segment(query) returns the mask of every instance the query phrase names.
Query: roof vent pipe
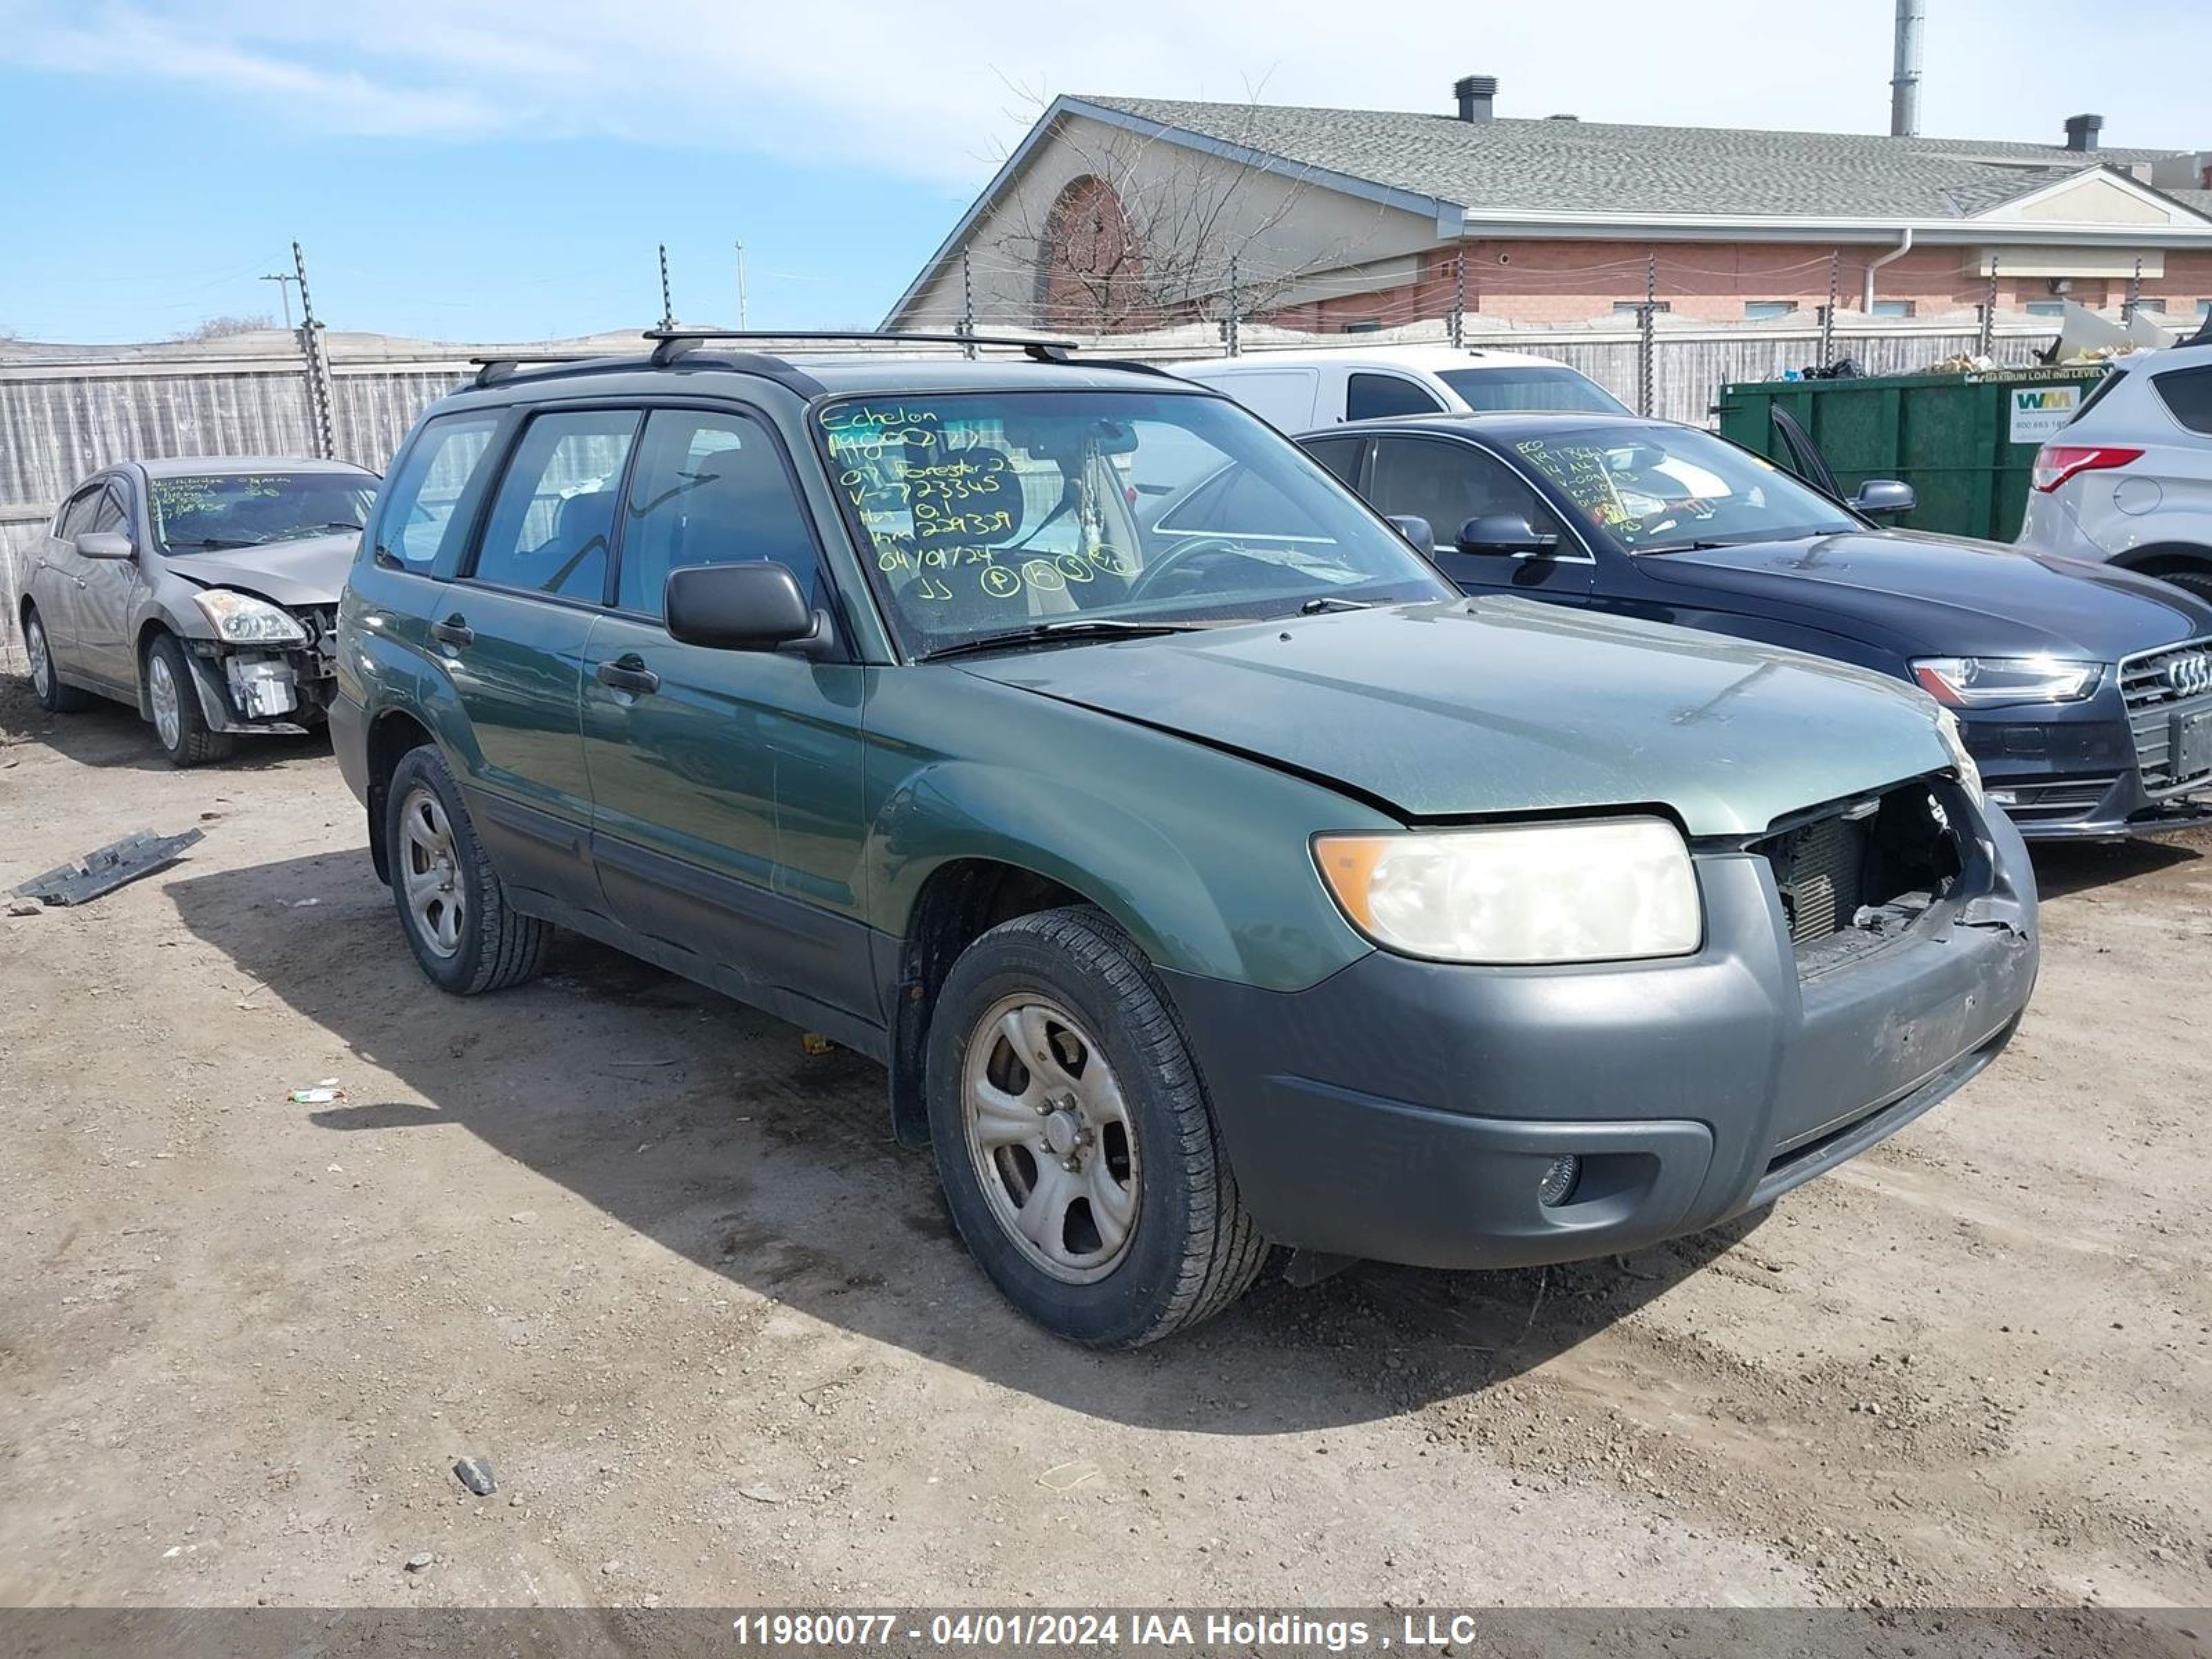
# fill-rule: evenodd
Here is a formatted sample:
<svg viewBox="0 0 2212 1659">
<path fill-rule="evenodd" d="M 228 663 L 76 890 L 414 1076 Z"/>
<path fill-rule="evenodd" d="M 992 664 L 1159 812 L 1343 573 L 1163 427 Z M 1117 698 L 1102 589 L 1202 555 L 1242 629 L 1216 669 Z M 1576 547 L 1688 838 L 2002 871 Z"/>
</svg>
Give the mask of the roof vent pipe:
<svg viewBox="0 0 2212 1659">
<path fill-rule="evenodd" d="M 2099 147 L 2099 137 L 2104 121 L 2101 115 L 2092 113 L 2073 115 L 2065 120 L 2066 148 L 2070 150 L 2085 153 L 2096 151 Z"/>
<path fill-rule="evenodd" d="M 1490 76 L 1469 76 L 1458 80 L 1454 88 L 1459 120 L 1473 123 L 1486 122 L 1493 118 L 1493 101 L 1498 88 L 1498 77 Z"/>
</svg>

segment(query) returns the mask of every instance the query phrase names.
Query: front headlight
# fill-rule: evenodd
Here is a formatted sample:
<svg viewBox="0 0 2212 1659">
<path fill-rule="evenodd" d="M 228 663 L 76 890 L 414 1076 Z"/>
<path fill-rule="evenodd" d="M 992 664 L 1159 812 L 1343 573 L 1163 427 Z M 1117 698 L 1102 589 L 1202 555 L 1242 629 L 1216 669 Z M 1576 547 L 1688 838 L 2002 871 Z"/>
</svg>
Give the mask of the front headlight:
<svg viewBox="0 0 2212 1659">
<path fill-rule="evenodd" d="M 194 600 L 214 627 L 219 637 L 228 643 L 285 645 L 302 643 L 309 637 L 301 624 L 287 611 L 262 599 L 234 591 L 216 588 L 194 593 Z"/>
<path fill-rule="evenodd" d="M 2023 702 L 2063 702 L 2082 700 L 2094 692 L 2102 677 L 2104 665 L 2045 656 L 2025 658 L 1936 658 L 1916 659 L 1911 665 L 1917 684 L 1949 707 L 1979 707 Z"/>
<path fill-rule="evenodd" d="M 1321 836 L 1313 842 L 1315 859 L 1327 885 L 1352 922 L 1377 944 L 1406 955 L 1451 962 L 1510 964 L 1614 961 L 1687 955 L 1698 950 L 1703 933 L 1702 902 L 1687 848 L 1674 825 L 1658 818 L 1637 817 L 1444 830 Z"/>
<path fill-rule="evenodd" d="M 1983 782 L 1978 764 L 1966 748 L 1960 723 L 1950 709 L 1939 708 L 1936 712 L 1942 738 L 1951 757 L 1960 784 L 1978 808 L 1984 804 L 1984 794 Z"/>
</svg>

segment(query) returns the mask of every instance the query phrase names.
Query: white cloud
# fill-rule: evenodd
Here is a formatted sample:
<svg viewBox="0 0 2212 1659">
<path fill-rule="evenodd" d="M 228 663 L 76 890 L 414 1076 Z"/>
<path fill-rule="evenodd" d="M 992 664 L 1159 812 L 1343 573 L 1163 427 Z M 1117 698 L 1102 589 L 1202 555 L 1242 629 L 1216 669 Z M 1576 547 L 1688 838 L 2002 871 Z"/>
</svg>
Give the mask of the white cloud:
<svg viewBox="0 0 2212 1659">
<path fill-rule="evenodd" d="M 599 135 L 653 144 L 722 148 L 871 166 L 946 188 L 974 187 L 1030 122 L 1042 97 L 1077 91 L 1448 111 L 1451 80 L 1463 72 L 1501 76 L 1501 113 L 1674 123 L 1882 131 L 1888 109 L 1889 9 L 1863 0 L 1847 15 L 1793 10 L 1783 27 L 1770 0 L 1711 0 L 1656 9 L 1644 0 L 1572 0 L 1551 9 L 1426 0 L 1353 9 L 1317 0 L 1116 0 L 1113 5 L 971 0 L 961 7 L 836 7 L 752 0 L 407 0 L 319 8 L 290 0 L 219 0 L 162 9 L 22 0 L 0 9 L 0 58 L 88 75 L 179 81 L 274 108 L 311 130 L 436 137 Z M 2212 38 L 2212 18 L 2193 0 L 2148 0 L 2134 13 L 2140 38 L 2162 44 L 2089 89 L 2068 49 L 2080 13 L 2061 0 L 1947 0 L 1931 19 L 1923 106 L 1929 133 L 2057 140 L 2065 114 L 2102 104 L 2108 143 L 2212 146 L 2212 127 L 2192 81 Z"/>
</svg>

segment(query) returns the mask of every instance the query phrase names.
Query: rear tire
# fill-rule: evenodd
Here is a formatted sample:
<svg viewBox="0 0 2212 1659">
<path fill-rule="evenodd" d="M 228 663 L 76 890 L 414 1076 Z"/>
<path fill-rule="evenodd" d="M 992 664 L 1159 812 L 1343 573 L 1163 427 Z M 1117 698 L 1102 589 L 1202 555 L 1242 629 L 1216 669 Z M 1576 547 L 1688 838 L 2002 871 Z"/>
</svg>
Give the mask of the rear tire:
<svg viewBox="0 0 2212 1659">
<path fill-rule="evenodd" d="M 425 975 L 441 989 L 460 996 L 520 985 L 542 970 L 553 931 L 549 924 L 514 910 L 465 808 L 457 782 L 436 747 L 424 744 L 402 757 L 386 788 L 385 836 L 390 861 L 391 887 L 403 931 Z"/>
<path fill-rule="evenodd" d="M 144 665 L 148 703 L 151 711 L 157 739 L 173 767 L 182 769 L 222 760 L 232 755 L 236 744 L 233 735 L 215 730 L 207 722 L 200 702 L 197 683 L 186 661 L 183 647 L 174 636 L 164 634 L 155 638 L 146 652 Z"/>
<path fill-rule="evenodd" d="M 948 1206 L 963 1240 L 988 1276 L 1015 1306 L 1056 1335 L 1095 1348 L 1134 1348 L 1204 1321 L 1232 1304 L 1259 1276 L 1270 1250 L 1243 1208 L 1190 1052 L 1148 963 L 1110 920 L 1091 908 L 1066 908 L 1018 917 L 986 933 L 956 961 L 937 1000 L 929 1036 L 927 1091 L 933 1148 Z"/>
<path fill-rule="evenodd" d="M 52 656 L 50 641 L 34 606 L 26 606 L 23 626 L 31 684 L 40 705 L 50 713 L 69 713 L 82 710 L 90 701 L 89 694 L 62 683 Z"/>
</svg>

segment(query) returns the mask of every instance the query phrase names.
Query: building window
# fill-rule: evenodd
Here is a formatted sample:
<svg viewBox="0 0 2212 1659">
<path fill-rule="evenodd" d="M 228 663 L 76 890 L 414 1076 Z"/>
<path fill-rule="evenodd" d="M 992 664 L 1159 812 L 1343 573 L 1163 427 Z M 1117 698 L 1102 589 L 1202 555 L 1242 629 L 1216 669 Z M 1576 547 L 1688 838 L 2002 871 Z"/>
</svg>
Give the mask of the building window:
<svg viewBox="0 0 2212 1659">
<path fill-rule="evenodd" d="M 1877 300 L 1874 304 L 1871 314 L 1875 317 L 1892 318 L 1911 318 L 1916 314 L 1916 302 L 1907 300 Z"/>
<path fill-rule="evenodd" d="M 1747 301 L 1744 302 L 1744 316 L 1750 320 L 1768 320 L 1785 318 L 1800 309 L 1796 301 L 1775 300 L 1771 301 Z"/>
<path fill-rule="evenodd" d="M 1615 301 L 1612 307 L 1613 314 L 1618 317 L 1635 318 L 1644 309 L 1644 301 Z M 1656 313 L 1664 313 L 1671 311 L 1670 302 L 1662 301 L 1654 302 L 1651 307 Z"/>
<path fill-rule="evenodd" d="M 2067 301 L 2061 300 L 2047 300 L 2044 301 L 2031 301 L 2025 303 L 2024 309 L 2027 315 L 2045 317 L 2061 317 L 2064 316 Z"/>
<path fill-rule="evenodd" d="M 2162 298 L 2142 297 L 2135 302 L 2134 310 L 2136 314 L 2147 313 L 2164 316 L 2166 311 L 2166 301 Z"/>
</svg>

